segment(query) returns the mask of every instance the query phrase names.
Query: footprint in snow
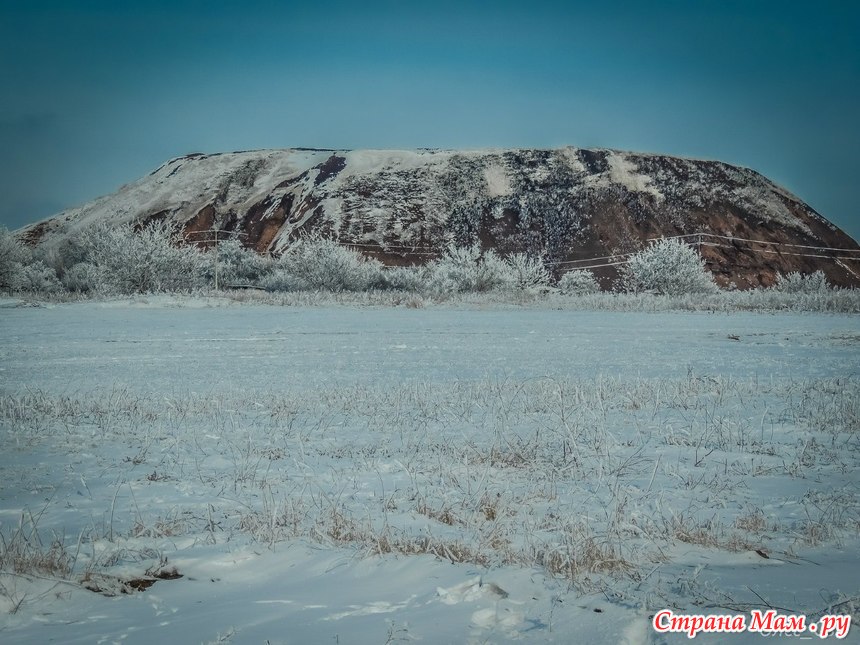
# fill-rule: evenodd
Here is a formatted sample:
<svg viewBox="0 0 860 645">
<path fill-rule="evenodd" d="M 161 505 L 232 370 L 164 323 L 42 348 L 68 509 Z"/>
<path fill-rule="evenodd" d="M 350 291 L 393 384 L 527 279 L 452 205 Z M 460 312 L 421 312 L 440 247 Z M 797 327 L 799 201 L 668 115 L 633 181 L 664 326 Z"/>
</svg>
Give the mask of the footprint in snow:
<svg viewBox="0 0 860 645">
<path fill-rule="evenodd" d="M 463 602 L 468 602 L 483 598 L 488 598 L 496 600 L 508 598 L 508 593 L 500 587 L 494 583 L 489 582 L 484 582 L 479 575 L 460 584 L 447 588 L 437 587 L 437 594 L 440 598 L 441 602 L 451 605 Z"/>
<path fill-rule="evenodd" d="M 485 629 L 499 629 L 513 630 L 525 621 L 523 612 L 497 606 L 494 608 L 487 608 L 475 611 L 471 617 L 471 621 L 474 626 Z"/>
<path fill-rule="evenodd" d="M 443 603 L 451 605 L 483 599 L 494 601 L 494 606 L 477 610 L 471 614 L 471 624 L 475 627 L 482 630 L 493 629 L 502 629 L 508 631 L 513 631 L 524 622 L 524 613 L 507 607 L 500 606 L 500 601 L 507 599 L 509 594 L 497 584 L 490 582 L 484 582 L 481 577 L 477 576 L 457 585 L 447 588 L 437 587 L 437 594 Z"/>
</svg>

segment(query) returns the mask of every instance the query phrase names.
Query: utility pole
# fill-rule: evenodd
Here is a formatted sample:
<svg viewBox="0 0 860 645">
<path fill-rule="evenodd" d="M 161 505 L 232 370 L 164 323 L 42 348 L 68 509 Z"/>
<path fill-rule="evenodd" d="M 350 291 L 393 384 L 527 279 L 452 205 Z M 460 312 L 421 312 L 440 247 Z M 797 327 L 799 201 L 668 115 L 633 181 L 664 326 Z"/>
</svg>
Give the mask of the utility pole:
<svg viewBox="0 0 860 645">
<path fill-rule="evenodd" d="M 214 243 L 213 263 L 214 265 L 214 287 L 217 292 L 219 289 L 219 259 L 218 261 L 219 239 L 218 234 L 222 232 L 237 236 L 247 236 L 247 234 L 239 232 L 235 232 L 223 231 L 216 228 L 205 230 L 192 232 L 190 235 L 204 234 L 214 234 L 213 238 L 198 239 L 196 242 L 209 243 Z M 186 236 L 190 234 L 187 232 Z"/>
<path fill-rule="evenodd" d="M 218 229 L 214 229 L 215 241 L 214 266 L 214 275 L 215 287 L 216 293 L 219 289 L 218 260 Z"/>
</svg>

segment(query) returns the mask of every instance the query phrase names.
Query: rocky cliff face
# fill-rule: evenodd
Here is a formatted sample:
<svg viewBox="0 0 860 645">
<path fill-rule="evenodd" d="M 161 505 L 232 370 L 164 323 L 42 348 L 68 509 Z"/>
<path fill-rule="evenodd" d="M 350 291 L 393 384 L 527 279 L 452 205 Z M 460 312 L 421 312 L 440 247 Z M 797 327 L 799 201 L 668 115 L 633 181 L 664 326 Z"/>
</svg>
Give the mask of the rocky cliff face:
<svg viewBox="0 0 860 645">
<path fill-rule="evenodd" d="M 473 151 L 416 150 L 396 151 L 268 150 L 207 155 L 194 154 L 170 160 L 149 175 L 109 195 L 26 228 L 21 234 L 32 243 L 53 244 L 94 224 L 167 218 L 183 228 L 190 240 L 202 239 L 200 232 L 214 229 L 242 233 L 243 242 L 261 252 L 279 252 L 306 231 L 320 231 L 388 264 L 415 264 L 434 258 L 451 242 L 462 244 L 477 241 L 504 254 L 518 251 L 543 252 L 557 273 L 573 268 L 590 267 L 605 280 L 611 279 L 619 261 L 654 237 L 682 236 L 698 246 L 720 283 L 746 287 L 772 284 L 778 272 L 823 270 L 835 284 L 860 286 L 860 248 L 857 243 L 799 199 L 752 170 L 721 163 L 601 149 L 564 148 L 555 150 L 520 149 Z"/>
</svg>

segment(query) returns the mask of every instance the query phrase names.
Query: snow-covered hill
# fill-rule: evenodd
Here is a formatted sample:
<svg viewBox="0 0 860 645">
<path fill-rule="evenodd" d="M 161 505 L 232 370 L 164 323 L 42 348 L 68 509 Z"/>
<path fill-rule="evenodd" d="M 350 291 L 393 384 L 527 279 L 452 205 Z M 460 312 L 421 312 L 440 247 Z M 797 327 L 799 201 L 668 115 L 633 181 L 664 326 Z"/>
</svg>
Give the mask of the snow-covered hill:
<svg viewBox="0 0 860 645">
<path fill-rule="evenodd" d="M 183 227 L 191 239 L 201 231 L 216 229 L 243 233 L 245 243 L 261 252 L 279 252 L 305 231 L 318 230 L 389 264 L 409 264 L 433 258 L 447 243 L 476 241 L 505 253 L 517 251 L 543 252 L 560 273 L 587 260 L 636 250 L 647 238 L 704 233 L 702 251 L 719 280 L 745 286 L 771 283 L 777 272 L 824 270 L 836 284 L 856 284 L 860 278 L 860 262 L 832 259 L 833 252 L 816 253 L 803 247 L 859 248 L 853 240 L 796 197 L 754 171 L 722 163 L 602 149 L 566 148 L 553 150 L 521 149 L 466 151 L 438 150 L 366 150 L 344 151 L 300 149 L 187 155 L 168 161 L 151 174 L 106 196 L 23 230 L 22 234 L 28 241 L 55 245 L 70 235 L 104 221 L 117 223 L 167 217 Z M 770 242 L 759 246 L 736 239 Z M 605 274 L 614 271 L 611 266 L 597 270 Z"/>
</svg>

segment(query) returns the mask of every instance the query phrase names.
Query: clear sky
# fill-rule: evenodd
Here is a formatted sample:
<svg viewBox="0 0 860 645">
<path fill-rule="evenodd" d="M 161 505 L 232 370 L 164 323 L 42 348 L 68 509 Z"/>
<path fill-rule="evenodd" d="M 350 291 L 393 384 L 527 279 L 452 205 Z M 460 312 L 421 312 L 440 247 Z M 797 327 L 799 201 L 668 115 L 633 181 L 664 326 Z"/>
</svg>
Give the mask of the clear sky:
<svg viewBox="0 0 860 645">
<path fill-rule="evenodd" d="M 14 228 L 111 192 L 179 154 L 297 146 L 339 148 L 442 148 L 595 146 L 714 159 L 751 167 L 792 191 L 856 238 L 860 238 L 857 159 L 860 143 L 860 4 L 851 0 L 720 0 L 486 1 L 391 1 L 162 0 L 127 2 L 116 0 L 0 0 L 0 225 Z"/>
</svg>

